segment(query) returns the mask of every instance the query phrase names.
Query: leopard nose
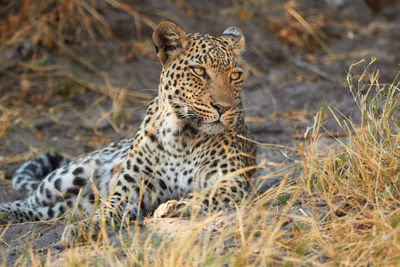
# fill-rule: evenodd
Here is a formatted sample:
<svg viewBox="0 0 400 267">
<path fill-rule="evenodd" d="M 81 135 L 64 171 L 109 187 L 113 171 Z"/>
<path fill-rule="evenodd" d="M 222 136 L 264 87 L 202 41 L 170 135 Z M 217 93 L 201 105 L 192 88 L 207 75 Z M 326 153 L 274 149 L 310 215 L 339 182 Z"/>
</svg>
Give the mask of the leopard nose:
<svg viewBox="0 0 400 267">
<path fill-rule="evenodd" d="M 232 108 L 230 106 L 226 106 L 216 103 L 217 104 L 211 103 L 211 107 L 212 106 L 218 111 L 219 115 L 222 115 L 223 114 L 230 109 Z"/>
</svg>

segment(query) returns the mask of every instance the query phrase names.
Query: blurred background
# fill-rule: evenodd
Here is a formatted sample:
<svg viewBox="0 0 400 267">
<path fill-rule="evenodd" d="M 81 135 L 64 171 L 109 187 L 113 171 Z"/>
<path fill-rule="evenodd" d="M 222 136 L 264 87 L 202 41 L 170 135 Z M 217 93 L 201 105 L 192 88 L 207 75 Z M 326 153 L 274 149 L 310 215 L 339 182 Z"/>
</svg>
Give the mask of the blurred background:
<svg viewBox="0 0 400 267">
<path fill-rule="evenodd" d="M 247 49 L 244 54 L 246 81 L 242 93 L 248 124 L 260 144 L 259 155 L 272 169 L 286 163 L 297 143 L 304 141 L 304 134 L 313 121 L 316 111 L 330 107 L 357 121 L 359 113 L 345 79 L 358 75 L 348 73 L 350 65 L 364 59 L 365 63 L 357 66 L 360 71 L 375 57 L 377 61 L 370 67 L 379 69 L 380 83 L 390 83 L 397 74 L 400 54 L 400 3 L 393 0 L 249 0 L 198 1 L 168 0 L 107 0 L 101 1 L 79 0 L 0 0 L 0 173 L 3 178 L 9 178 L 20 163 L 48 151 L 58 151 L 71 158 L 92 150 L 113 139 L 133 135 L 142 119 L 150 99 L 156 95 L 161 66 L 156 57 L 151 39 L 152 29 L 162 20 L 172 21 L 188 33 L 197 32 L 219 35 L 230 26 L 240 27 L 246 37 Z M 340 136 L 340 129 L 329 113 L 325 112 L 325 131 Z M 4 196 L 8 200 L 18 195 Z M 9 190 L 8 184 L 3 190 Z"/>
</svg>

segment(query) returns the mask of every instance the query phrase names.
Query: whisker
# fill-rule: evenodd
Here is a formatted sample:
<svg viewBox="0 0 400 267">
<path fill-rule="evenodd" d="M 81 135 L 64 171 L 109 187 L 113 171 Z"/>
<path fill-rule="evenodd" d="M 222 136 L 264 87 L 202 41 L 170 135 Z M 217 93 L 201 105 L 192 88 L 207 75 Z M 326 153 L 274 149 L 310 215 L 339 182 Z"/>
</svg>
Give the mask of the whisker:
<svg viewBox="0 0 400 267">
<path fill-rule="evenodd" d="M 185 102 L 183 101 L 172 99 L 170 99 L 169 102 L 173 104 L 181 105 L 189 107 L 193 107 L 193 105 Z"/>
</svg>

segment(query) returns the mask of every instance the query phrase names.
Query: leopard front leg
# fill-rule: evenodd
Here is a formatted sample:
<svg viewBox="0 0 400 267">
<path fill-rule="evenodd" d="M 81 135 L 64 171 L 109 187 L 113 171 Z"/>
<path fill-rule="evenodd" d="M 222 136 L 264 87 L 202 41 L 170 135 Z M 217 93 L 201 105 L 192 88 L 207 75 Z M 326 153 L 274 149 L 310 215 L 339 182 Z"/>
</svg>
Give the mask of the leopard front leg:
<svg viewBox="0 0 400 267">
<path fill-rule="evenodd" d="M 147 196 L 141 196 L 141 191 L 146 192 L 146 188 L 141 189 L 137 184 L 141 184 L 140 180 L 135 183 L 132 175 L 128 173 L 116 174 L 115 181 L 111 186 L 112 194 L 110 198 L 99 205 L 98 209 L 92 218 L 89 218 L 69 224 L 65 228 L 62 237 L 62 243 L 65 245 L 69 245 L 86 242 L 87 241 L 96 239 L 100 233 L 106 235 L 108 230 L 114 231 L 122 227 L 128 226 L 130 222 L 141 218 L 145 211 L 141 205 L 140 200 L 147 203 L 149 201 Z"/>
<path fill-rule="evenodd" d="M 67 246 L 73 245 L 86 242 L 90 240 L 93 240 L 97 238 L 101 232 L 101 218 L 99 213 L 96 213 L 94 217 L 90 219 L 85 219 L 71 223 L 67 224 L 63 231 L 61 239 L 61 243 Z"/>
</svg>

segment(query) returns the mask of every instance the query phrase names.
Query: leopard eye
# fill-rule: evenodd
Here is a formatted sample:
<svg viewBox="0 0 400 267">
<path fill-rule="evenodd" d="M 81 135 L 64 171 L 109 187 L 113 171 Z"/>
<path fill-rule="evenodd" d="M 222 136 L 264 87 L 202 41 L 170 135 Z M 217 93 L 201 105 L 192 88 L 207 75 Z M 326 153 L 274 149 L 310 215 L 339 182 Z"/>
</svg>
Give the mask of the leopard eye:
<svg viewBox="0 0 400 267">
<path fill-rule="evenodd" d="M 239 80 L 241 78 L 242 74 L 241 72 L 232 72 L 230 76 L 231 81 Z"/>
<path fill-rule="evenodd" d="M 200 76 L 204 77 L 206 74 L 206 72 L 204 68 L 200 67 L 192 67 L 193 72 L 197 75 Z"/>
</svg>

